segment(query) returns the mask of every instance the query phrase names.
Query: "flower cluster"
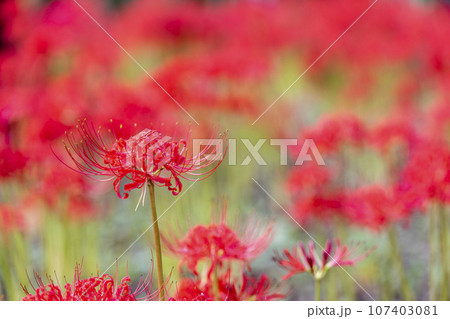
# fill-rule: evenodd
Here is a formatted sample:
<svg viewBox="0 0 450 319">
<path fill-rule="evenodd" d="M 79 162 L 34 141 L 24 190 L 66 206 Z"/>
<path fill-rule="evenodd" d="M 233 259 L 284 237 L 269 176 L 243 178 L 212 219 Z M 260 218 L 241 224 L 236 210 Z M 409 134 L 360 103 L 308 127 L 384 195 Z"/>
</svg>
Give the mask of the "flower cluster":
<svg viewBox="0 0 450 319">
<path fill-rule="evenodd" d="M 241 234 L 223 220 L 193 227 L 183 236 L 162 236 L 169 252 L 178 258 L 180 270 L 187 269 L 173 291 L 162 289 L 163 267 L 153 186 L 164 188 L 176 196 L 185 188 L 185 180 L 195 181 L 209 177 L 219 166 L 224 151 L 211 142 L 197 154 L 191 154 L 191 137 L 214 131 L 218 120 L 229 121 L 234 133 L 251 135 L 250 127 L 268 136 L 293 136 L 313 140 L 324 158 L 325 167 L 310 162 L 287 169 L 287 176 L 269 176 L 273 186 L 289 203 L 288 211 L 296 221 L 313 230 L 326 226 L 331 237 L 362 228 L 365 234 L 380 236 L 387 232 L 396 273 L 406 275 L 395 239 L 396 225 L 409 226 L 416 217 L 422 225 L 417 229 L 430 232 L 430 279 L 441 269 L 440 285 L 429 283 L 430 288 L 442 286 L 441 299 L 448 299 L 449 284 L 448 263 L 447 213 L 450 200 L 450 41 L 450 11 L 444 1 L 303 0 L 265 1 L 125 1 L 118 7 L 116 1 L 42 1 L 6 0 L 0 1 L 0 248 L 0 296 L 17 299 L 14 284 L 37 244 L 41 252 L 60 243 L 65 247 L 83 237 L 92 226 L 104 227 L 113 247 L 121 246 L 122 237 L 111 234 L 109 224 L 101 222 L 114 206 L 97 180 L 110 181 L 119 198 L 127 198 L 132 190 L 140 189 L 142 199 L 148 189 L 151 196 L 160 298 L 169 295 L 178 300 L 267 300 L 280 298 L 265 269 L 255 276 L 244 271 L 270 245 L 272 227 L 260 231 L 252 224 Z M 138 299 L 126 277 L 121 284 L 107 275 L 82 280 L 77 269 L 75 281 L 63 287 L 52 282 L 45 286 L 40 279 L 32 299 L 81 299 L 86 295 L 89 300 Z M 329 268 L 361 260 L 352 256 L 353 249 L 332 240 L 323 249 L 303 244 L 277 258 L 278 263 L 289 270 L 288 276 L 305 271 L 320 280 Z M 256 195 L 245 185 L 248 175 L 225 171 L 209 189 L 232 187 L 234 200 L 252 201 Z M 176 133 L 187 119 L 186 113 L 202 124 L 180 139 Z M 285 82 L 301 75 L 308 89 Z M 89 244 L 87 256 L 101 254 Z M 60 255 L 60 259 L 80 253 L 74 250 Z M 392 287 L 391 296 L 408 295 Z M 191 209 L 192 214 L 205 214 L 198 206 Z M 62 162 L 80 174 L 60 168 Z M 199 190 L 194 203 L 205 197 Z M 273 106 L 259 118 L 266 105 Z M 429 229 L 423 225 L 429 217 Z M 40 256 L 47 263 L 52 259 Z"/>
<path fill-rule="evenodd" d="M 333 120 L 329 119 L 305 130 L 303 137 L 314 137 L 319 149 L 325 156 L 326 166 L 319 166 L 311 162 L 292 169 L 287 180 L 287 188 L 294 201 L 294 214 L 298 220 L 304 222 L 316 218 L 322 219 L 334 217 L 342 218 L 356 224 L 379 230 L 393 223 L 406 221 L 417 211 L 426 212 L 428 207 L 435 202 L 444 204 L 449 202 L 449 157 L 450 147 L 448 142 L 442 140 L 445 128 L 450 122 L 444 117 L 438 119 L 430 114 L 423 114 L 430 129 L 422 132 L 410 122 L 394 117 L 389 121 L 383 121 L 372 127 L 352 116 L 351 125 L 346 124 L 348 120 L 342 121 L 343 114 L 336 115 Z M 374 180 L 370 175 L 370 171 L 357 171 L 360 164 L 355 160 L 369 154 L 375 158 L 373 165 L 383 162 L 380 170 L 385 178 Z M 335 122 L 341 122 L 344 129 L 338 129 Z M 436 127 L 442 128 L 436 133 Z M 354 178 L 357 173 L 358 179 Z"/>
<path fill-rule="evenodd" d="M 23 288 L 26 295 L 23 299 L 25 301 L 125 301 L 150 300 L 154 298 L 154 294 L 149 294 L 149 289 L 151 282 L 151 277 L 147 276 L 144 280 L 140 281 L 137 288 L 133 291 L 130 286 L 131 277 L 127 276 L 121 279 L 120 284 L 111 276 L 107 274 L 100 276 L 95 276 L 81 280 L 81 267 L 77 265 L 75 268 L 74 278 L 72 283 L 66 283 L 63 288 L 58 282 L 56 283 L 49 278 L 49 283 L 45 285 L 39 275 L 35 273 L 35 279 L 38 286 L 35 288 L 30 280 L 30 284 L 35 293 L 30 293 L 25 286 Z M 139 297 L 143 293 L 146 295 Z"/>
<path fill-rule="evenodd" d="M 259 106 L 271 103 L 262 97 L 273 94 L 252 94 L 267 90 L 266 80 L 279 71 L 278 57 L 295 56 L 292 65 L 300 65 L 299 74 L 319 56 L 372 2 L 368 0 L 333 0 L 326 4 L 315 0 L 268 3 L 237 3 L 222 2 L 214 6 L 172 1 L 131 1 L 110 16 L 102 1 L 90 1 L 81 5 L 135 57 L 144 56 L 159 61 L 151 75 L 165 89 L 166 93 L 149 78 L 129 75 L 135 65 L 124 59 L 122 50 L 104 34 L 74 2 L 57 0 L 46 4 L 16 0 L 5 0 L 0 7 L 2 21 L 0 55 L 1 74 L 0 79 L 0 179 L 28 185 L 30 195 L 40 199 L 41 182 L 47 180 L 60 180 L 61 187 L 51 189 L 55 197 L 66 196 L 70 202 L 68 213 L 72 216 L 85 216 L 82 211 L 88 211 L 91 216 L 99 212 L 94 198 L 88 198 L 80 205 L 79 190 L 90 186 L 86 179 L 65 183 L 68 173 L 50 174 L 60 165 L 48 151 L 48 144 L 59 140 L 77 119 L 86 117 L 112 131 L 113 135 L 126 140 L 153 123 L 170 123 L 184 119 L 184 114 L 170 97 L 198 115 L 212 110 L 256 116 L 261 113 Z M 449 12 L 438 3 L 427 5 L 396 0 L 387 4 L 375 5 L 332 51 L 333 58 L 320 60 L 307 74 L 312 76 L 313 90 L 322 91 L 331 82 L 329 74 L 339 74 L 339 93 L 332 99 L 339 105 L 344 104 L 346 110 L 359 110 L 359 102 L 371 114 L 372 89 L 379 78 L 378 69 L 384 76 L 393 66 L 402 70 L 402 76 L 394 78 L 380 117 L 384 117 L 371 134 L 353 115 L 322 118 L 321 105 L 307 108 L 318 112 L 301 118 L 319 118 L 319 129 L 307 130 L 301 135 L 316 138 L 321 151 L 330 152 L 340 144 L 360 145 L 368 140 L 382 149 L 402 138 L 410 146 L 421 140 L 419 132 L 433 132 L 434 136 L 444 136 L 448 118 L 448 93 L 449 47 L 447 39 Z M 432 95 L 443 99 L 436 102 L 437 109 L 417 115 L 421 107 L 414 104 L 415 98 L 426 94 L 429 87 Z M 179 192 L 179 179 L 160 173 L 161 183 Z M 147 172 L 136 173 L 130 188 L 141 186 Z M 426 129 L 410 124 L 427 117 Z M 46 197 L 44 204 L 52 211 L 58 211 Z M 280 107 L 280 116 L 289 117 Z M 393 116 L 396 121 L 385 121 Z M 337 20 L 335 12 L 341 12 Z"/>
<path fill-rule="evenodd" d="M 273 290 L 271 280 L 264 274 L 257 278 L 244 273 L 239 281 L 232 277 L 229 271 L 219 278 L 216 293 L 211 282 L 201 283 L 199 279 L 194 280 L 189 278 L 182 278 L 176 288 L 175 296 L 169 299 L 175 301 L 211 301 L 215 300 L 230 301 L 264 301 L 277 300 L 282 298 L 286 295 Z"/>
<path fill-rule="evenodd" d="M 166 239 L 167 246 L 171 253 L 180 258 L 179 267 L 186 265 L 188 269 L 196 278 L 182 278 L 177 285 L 175 294 L 171 300 L 269 300 L 282 298 L 283 294 L 273 291 L 271 282 L 267 275 L 263 274 L 259 277 L 255 277 L 245 272 L 245 268 L 250 269 L 250 262 L 262 253 L 270 244 L 272 236 L 272 226 L 260 231 L 256 225 L 249 226 L 241 237 L 225 222 L 227 214 L 223 213 L 220 222 L 207 225 L 197 225 L 188 231 L 184 238 L 170 242 Z M 233 266 L 237 266 L 240 276 L 234 277 L 231 270 Z M 199 266 L 201 262 L 203 267 L 200 272 Z"/>
</svg>

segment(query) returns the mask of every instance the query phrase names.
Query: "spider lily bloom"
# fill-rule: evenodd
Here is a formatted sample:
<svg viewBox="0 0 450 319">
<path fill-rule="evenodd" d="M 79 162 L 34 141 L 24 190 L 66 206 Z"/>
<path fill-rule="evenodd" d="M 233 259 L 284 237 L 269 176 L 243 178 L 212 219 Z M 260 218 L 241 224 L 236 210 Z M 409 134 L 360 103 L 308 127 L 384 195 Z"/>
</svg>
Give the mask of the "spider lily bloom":
<svg viewBox="0 0 450 319">
<path fill-rule="evenodd" d="M 258 278 L 250 276 L 244 274 L 242 284 L 237 291 L 236 300 L 245 300 L 266 301 L 282 299 L 286 296 L 280 293 L 272 290 L 272 284 L 270 279 L 267 275 L 263 274 Z"/>
<path fill-rule="evenodd" d="M 388 118 L 377 124 L 369 133 L 368 141 L 371 144 L 384 155 L 389 155 L 390 151 L 400 148 L 409 153 L 413 148 L 421 139 L 414 126 L 414 121 L 407 115 L 401 114 L 399 115 L 395 115 Z"/>
<path fill-rule="evenodd" d="M 200 288 L 200 280 L 196 279 L 188 278 L 181 278 L 179 282 L 176 285 L 176 292 L 174 296 L 167 299 L 170 301 L 214 301 L 214 298 L 209 296 L 205 290 Z"/>
<path fill-rule="evenodd" d="M 263 252 L 268 246 L 272 239 L 272 224 L 266 230 L 261 230 L 253 224 L 249 225 L 241 237 L 225 223 L 225 213 L 218 224 L 214 222 L 208 225 L 198 225 L 189 230 L 183 238 L 170 242 L 165 238 L 163 238 L 169 250 L 173 253 L 181 258 L 179 266 L 186 265 L 189 270 L 198 276 L 197 266 L 200 261 L 204 261 L 208 262 L 209 266 L 207 270 L 207 278 L 210 278 L 212 273 L 226 261 L 238 260 L 244 262 L 247 266 L 249 261 L 255 258 Z"/>
<path fill-rule="evenodd" d="M 24 215 L 22 211 L 21 207 L 15 207 L 1 202 L 0 207 L 0 233 L 1 233 L 0 237 L 8 235 L 12 231 L 25 229 L 25 222 Z"/>
<path fill-rule="evenodd" d="M 223 150 L 218 150 L 219 146 L 223 146 L 223 140 L 225 136 L 220 139 L 212 140 L 197 154 L 188 157 L 187 140 L 174 141 L 171 137 L 163 135 L 155 130 L 146 129 L 128 139 L 119 138 L 109 145 L 101 135 L 100 130 L 96 130 L 84 120 L 77 127 L 78 135 L 76 139 L 73 133 L 66 134 L 69 143 L 64 146 L 76 166 L 76 170 L 86 175 L 109 177 L 114 180 L 113 184 L 117 195 L 121 198 L 127 198 L 130 190 L 143 188 L 138 205 L 143 196 L 148 185 L 150 195 L 157 268 L 158 282 L 160 286 L 161 299 L 164 300 L 164 292 L 162 288 L 164 284 L 160 238 L 154 188 L 156 186 L 165 187 L 175 195 L 179 194 L 182 189 L 181 179 L 194 180 L 204 179 L 211 175 L 220 164 L 223 157 Z M 124 177 L 131 182 L 124 185 L 124 195 L 120 191 L 120 186 Z M 214 156 L 210 154 L 213 148 L 215 152 Z M 218 140 L 220 145 L 215 146 Z"/>
<path fill-rule="evenodd" d="M 231 278 L 231 273 L 229 269 L 218 279 L 218 293 L 214 293 L 214 284 L 210 280 L 203 284 L 199 279 L 191 279 L 183 278 L 177 286 L 176 295 L 168 300 L 189 301 L 211 301 L 215 300 L 228 301 L 243 301 L 247 300 L 262 301 L 266 301 L 280 299 L 284 297 L 284 295 L 273 290 L 271 280 L 264 273 L 259 277 L 254 277 L 245 273 L 242 274 L 242 279 L 236 278 Z"/>
<path fill-rule="evenodd" d="M 312 139 L 321 153 L 329 154 L 339 150 L 344 145 L 351 145 L 355 147 L 361 147 L 366 140 L 367 136 L 367 130 L 363 122 L 355 116 L 351 114 L 335 114 L 323 118 L 312 127 L 305 129 L 302 133 L 302 139 Z"/>
<path fill-rule="evenodd" d="M 0 179 L 14 177 L 15 177 L 21 174 L 25 168 L 28 161 L 28 158 L 19 151 L 15 151 L 8 147 L 0 150 Z M 1 143 L 0 146 L 1 149 Z"/>
<path fill-rule="evenodd" d="M 204 179 L 211 175 L 220 164 L 223 157 L 224 150 L 218 150 L 212 140 L 199 153 L 188 156 L 187 140 L 174 141 L 171 137 L 165 136 L 156 130 L 146 129 L 128 139 L 119 138 L 109 145 L 101 135 L 100 129 L 96 131 L 92 126 L 83 121 L 77 126 L 78 138 L 71 132 L 66 134 L 68 142 L 63 145 L 76 166 L 75 170 L 89 176 L 103 176 L 112 178 L 115 191 L 120 198 L 127 198 L 130 190 L 143 188 L 150 183 L 158 186 L 165 187 L 175 195 L 179 194 L 182 189 L 181 177 L 187 180 Z M 125 194 L 121 195 L 120 188 L 121 181 L 125 178 L 131 181 L 124 185 Z M 225 136 L 219 139 L 221 147 Z M 214 151 L 216 151 L 214 155 L 204 156 Z"/>
<path fill-rule="evenodd" d="M 30 284 L 34 291 L 32 295 L 25 286 L 22 287 L 27 296 L 22 299 L 25 301 L 125 301 L 148 300 L 153 300 L 158 292 L 151 294 L 149 292 L 149 287 L 151 284 L 151 276 L 149 272 L 145 279 L 140 281 L 135 291 L 132 290 L 129 284 L 131 280 L 129 276 L 125 276 L 118 285 L 116 279 L 107 274 L 100 276 L 96 276 L 85 279 L 80 279 L 81 272 L 81 268 L 76 265 L 73 283 L 66 283 L 63 288 L 58 281 L 56 284 L 48 277 L 49 284 L 45 285 L 39 275 L 35 273 L 35 280 L 38 286 L 36 289 L 30 281 Z M 146 293 L 141 297 L 137 297 L 143 293 Z"/>
<path fill-rule="evenodd" d="M 313 242 L 309 242 L 307 248 L 302 242 L 290 252 L 286 249 L 284 251 L 284 257 L 277 255 L 274 260 L 282 267 L 290 272 L 281 278 L 284 280 L 298 273 L 309 272 L 317 280 L 321 280 L 329 269 L 338 266 L 350 266 L 362 260 L 370 254 L 374 250 L 372 249 L 364 254 L 357 255 L 358 246 L 351 248 L 345 245 L 341 245 L 339 240 L 332 241 L 328 240 L 323 250 L 317 251 Z"/>
<path fill-rule="evenodd" d="M 421 145 L 417 145 L 415 151 L 411 156 L 400 177 L 398 188 L 398 194 L 403 198 L 410 199 L 406 202 L 409 207 L 419 209 L 423 211 L 434 201 L 443 204 L 450 202 L 450 148 L 444 143 L 430 141 Z M 424 170 L 426 167 L 426 173 Z"/>
<path fill-rule="evenodd" d="M 353 190 L 348 192 L 343 204 L 343 212 L 347 219 L 358 225 L 371 228 L 378 231 L 385 228 L 391 224 L 401 221 L 407 221 L 412 214 L 412 210 L 407 208 L 402 202 L 403 198 L 397 194 L 397 190 L 383 185 L 371 184 L 373 185 L 362 186 Z"/>
<path fill-rule="evenodd" d="M 345 190 L 336 186 L 334 181 L 339 177 L 340 167 L 336 166 L 331 167 L 319 166 L 314 163 L 309 163 L 296 167 L 292 169 L 287 180 L 287 190 L 293 198 L 293 217 L 300 222 L 311 222 L 312 218 L 327 219 L 331 216 L 339 214 L 342 209 L 342 203 L 345 198 Z"/>
</svg>

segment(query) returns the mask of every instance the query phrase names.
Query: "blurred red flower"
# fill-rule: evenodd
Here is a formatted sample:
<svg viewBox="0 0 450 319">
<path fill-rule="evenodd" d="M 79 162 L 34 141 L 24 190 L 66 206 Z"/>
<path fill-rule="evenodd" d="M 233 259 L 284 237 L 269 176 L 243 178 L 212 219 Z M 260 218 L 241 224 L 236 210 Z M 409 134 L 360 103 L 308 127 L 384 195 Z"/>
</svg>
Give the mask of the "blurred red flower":
<svg viewBox="0 0 450 319">
<path fill-rule="evenodd" d="M 242 278 L 232 278 L 230 272 L 226 271 L 218 280 L 218 296 L 215 296 L 212 282 L 208 281 L 203 284 L 197 279 L 183 278 L 176 287 L 176 295 L 169 300 L 186 301 L 211 301 L 215 300 L 228 301 L 265 301 L 281 299 L 285 295 L 274 290 L 270 279 L 264 273 L 259 277 L 254 277 L 245 273 L 242 274 Z"/>
<path fill-rule="evenodd" d="M 362 146 L 367 137 L 367 130 L 362 121 L 352 114 L 337 114 L 335 115 L 322 117 L 316 125 L 310 128 L 306 129 L 302 132 L 302 139 L 312 139 L 321 153 L 327 153 L 339 150 L 342 145 Z"/>
<path fill-rule="evenodd" d="M 272 225 L 264 230 L 260 230 L 256 225 L 250 223 L 241 237 L 225 223 L 225 213 L 220 222 L 207 225 L 198 225 L 189 230 L 183 238 L 170 241 L 164 237 L 162 238 L 170 251 L 180 258 L 179 267 L 186 265 L 188 269 L 197 275 L 197 266 L 200 261 L 204 261 L 208 262 L 208 267 L 207 277 L 209 278 L 214 271 L 216 267 L 221 267 L 227 261 L 241 261 L 248 265 L 249 261 L 255 258 L 263 252 L 269 245 L 272 239 Z"/>
<path fill-rule="evenodd" d="M 26 156 L 19 151 L 15 151 L 8 147 L 0 151 L 0 177 L 11 177 L 16 175 L 20 173 L 25 167 L 28 160 Z"/>
<path fill-rule="evenodd" d="M 378 230 L 388 225 L 399 221 L 406 217 L 410 216 L 410 211 L 405 209 L 395 192 L 392 188 L 386 187 L 379 185 L 371 185 L 367 186 L 364 186 L 349 192 L 346 198 L 343 202 L 343 211 L 346 218 L 354 224 L 363 226 Z"/>
<path fill-rule="evenodd" d="M 0 232 L 3 234 L 7 234 L 9 231 L 24 228 L 24 219 L 23 212 L 18 208 L 10 206 L 12 205 L 2 203 L 0 206 Z"/>
<path fill-rule="evenodd" d="M 404 147 L 404 151 L 408 152 L 418 143 L 420 138 L 413 124 L 413 120 L 404 114 L 397 116 L 391 116 L 380 123 L 370 132 L 370 142 L 383 153 L 388 152 L 394 146 Z"/>
<path fill-rule="evenodd" d="M 400 176 L 397 188 L 397 195 L 407 208 L 425 210 L 427 202 L 434 201 L 445 203 L 450 202 L 450 151 L 449 146 L 443 143 L 429 141 L 424 143 L 417 145 L 412 155 Z"/>
</svg>

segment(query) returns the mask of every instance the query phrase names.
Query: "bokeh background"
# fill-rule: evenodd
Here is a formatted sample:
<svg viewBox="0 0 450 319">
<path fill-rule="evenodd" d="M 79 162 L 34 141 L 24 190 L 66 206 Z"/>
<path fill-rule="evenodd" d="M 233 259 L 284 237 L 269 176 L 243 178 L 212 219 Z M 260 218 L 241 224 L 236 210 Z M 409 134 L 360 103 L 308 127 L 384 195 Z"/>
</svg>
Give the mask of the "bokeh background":
<svg viewBox="0 0 450 319">
<path fill-rule="evenodd" d="M 3 0 L 0 5 L 1 26 L 0 63 L 0 294 L 4 300 L 18 300 L 25 296 L 20 285 L 28 283 L 27 272 L 72 277 L 75 263 L 83 261 L 83 274 L 102 272 L 112 265 L 109 272 L 129 273 L 136 280 L 151 268 L 151 231 L 113 263 L 151 223 L 148 203 L 134 211 L 141 192 L 135 190 L 127 200 L 118 199 L 110 183 L 94 182 L 72 171 L 57 160 L 52 150 L 66 160 L 61 139 L 81 118 L 113 131 L 116 136 L 127 137 L 153 125 L 169 135 L 191 129 L 194 136 L 208 138 L 211 132 L 229 130 L 228 137 L 256 142 L 260 138 L 313 138 L 327 165 L 294 165 L 299 148 L 289 148 L 289 166 L 279 165 L 280 150 L 267 142 L 260 151 L 268 165 L 229 165 L 227 159 L 211 177 L 193 186 L 160 220 L 164 235 L 178 237 L 196 224 L 209 222 L 227 202 L 229 222 L 238 230 L 256 218 L 260 224 L 275 222 L 275 234 L 272 246 L 251 265 L 254 273 L 267 273 L 288 295 L 287 300 L 313 300 L 313 280 L 304 274 L 282 283 L 280 277 L 286 273 L 273 262 L 274 251 L 292 247 L 299 241 L 311 240 L 251 179 L 257 180 L 319 242 L 338 237 L 344 243 L 361 243 L 362 250 L 377 246 L 373 254 L 347 271 L 376 299 L 449 299 L 448 241 L 450 184 L 450 95 L 450 6 L 446 1 L 378 0 L 262 118 L 252 124 L 373 2 L 364 0 L 156 1 L 76 1 L 167 90 L 167 94 L 73 1 Z M 323 284 L 325 300 L 367 300 L 371 298 L 340 269 L 332 269 Z M 158 211 L 165 211 L 175 199 L 169 191 L 157 188 Z M 168 253 L 164 261 L 166 275 L 173 269 L 171 281 L 178 281 L 177 260 Z M 249 154 L 239 139 L 237 143 L 238 164 Z M 181 110 L 168 94 L 188 111 L 199 125 Z"/>
</svg>

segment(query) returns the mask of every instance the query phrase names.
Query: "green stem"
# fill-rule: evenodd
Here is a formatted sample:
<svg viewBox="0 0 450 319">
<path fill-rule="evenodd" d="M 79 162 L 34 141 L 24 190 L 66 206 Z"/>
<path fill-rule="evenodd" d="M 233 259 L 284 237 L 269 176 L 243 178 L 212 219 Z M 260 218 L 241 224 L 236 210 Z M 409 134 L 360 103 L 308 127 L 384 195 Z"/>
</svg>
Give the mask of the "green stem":
<svg viewBox="0 0 450 319">
<path fill-rule="evenodd" d="M 163 273 L 162 254 L 160 234 L 159 229 L 157 213 L 156 208 L 155 194 L 154 185 L 150 180 L 148 184 L 149 189 L 149 193 L 151 204 L 151 209 L 153 225 L 154 240 L 155 244 L 156 256 L 157 269 L 158 285 L 160 290 L 159 294 L 160 296 L 160 300 L 164 301 L 165 299 L 164 280 Z"/>
<path fill-rule="evenodd" d="M 327 282 L 325 292 L 325 296 L 326 300 L 333 301 L 337 301 L 339 297 L 338 290 L 338 283 L 337 279 L 336 274 L 333 270 L 327 274 Z"/>
<path fill-rule="evenodd" d="M 219 301 L 220 299 L 219 283 L 219 279 L 217 269 L 217 267 L 215 267 L 213 275 L 214 276 L 213 281 L 213 291 L 215 298 L 216 301 Z"/>
<path fill-rule="evenodd" d="M 405 300 L 414 300 L 413 292 L 410 286 L 406 276 L 404 267 L 401 256 L 397 238 L 397 234 L 395 229 L 395 225 L 391 226 L 388 231 L 389 243 L 390 241 L 392 259 L 394 266 L 397 270 L 400 282 L 400 287 L 402 295 Z"/>
<path fill-rule="evenodd" d="M 321 280 L 319 279 L 315 279 L 315 301 L 320 301 L 321 299 Z"/>
<path fill-rule="evenodd" d="M 390 282 L 390 277 L 385 270 L 386 269 L 387 269 L 386 265 L 386 261 L 385 261 L 382 266 L 379 267 L 379 278 L 381 278 L 381 292 L 382 300 L 385 301 L 393 300 L 394 299 L 392 291 L 392 286 Z"/>
<path fill-rule="evenodd" d="M 439 212 L 440 222 L 440 240 L 439 240 L 441 271 L 442 271 L 441 276 L 441 300 L 448 300 L 448 270 L 447 247 L 447 221 L 445 209 L 445 206 L 441 204 Z"/>
<path fill-rule="evenodd" d="M 436 213 L 432 210 L 429 214 L 429 300 L 437 300 L 436 289 L 436 280 L 434 272 L 436 263 L 436 251 L 435 247 L 436 229 Z"/>
<path fill-rule="evenodd" d="M 3 277 L 3 281 L 4 285 L 3 291 L 0 291 L 2 293 L 2 297 L 6 300 L 14 300 L 13 296 L 13 292 L 17 284 L 14 280 L 11 270 L 13 269 L 9 262 L 8 253 L 7 249 L 10 244 L 8 238 L 1 236 L 4 237 L 0 239 L 5 239 L 1 242 L 0 255 L 0 269 Z M 27 284 L 26 282 L 22 284 Z M 0 234 L 3 235 L 5 234 Z"/>
</svg>

